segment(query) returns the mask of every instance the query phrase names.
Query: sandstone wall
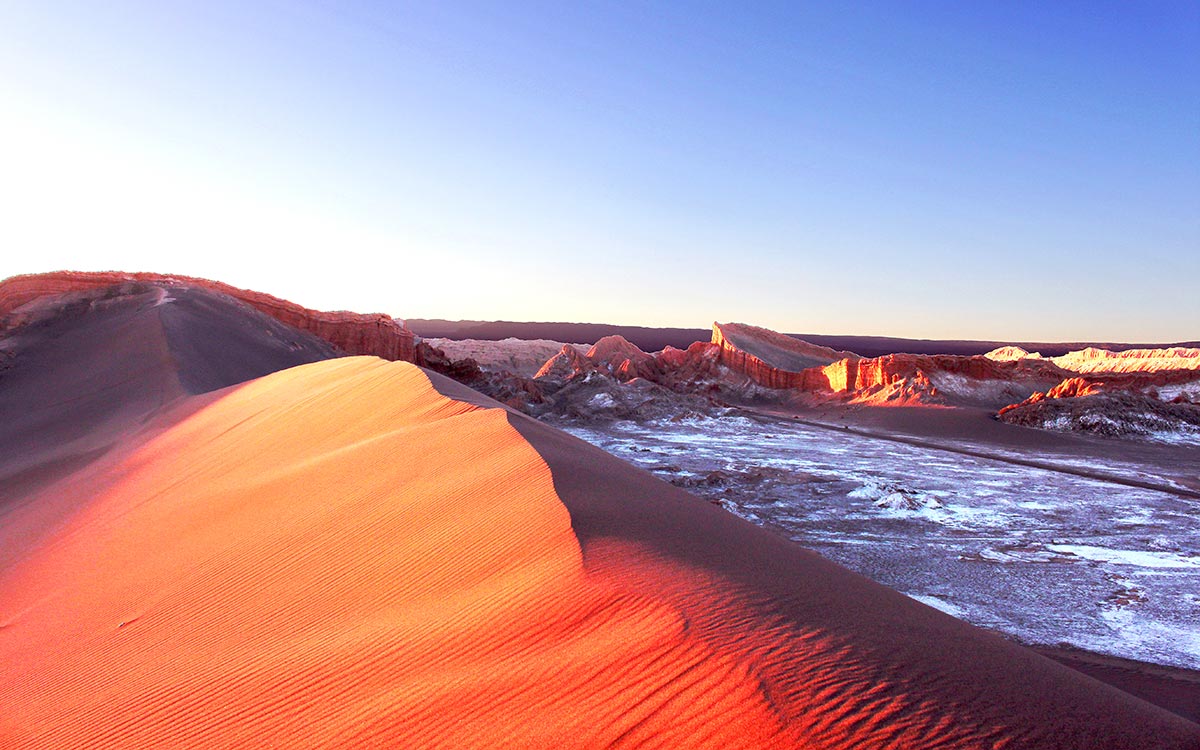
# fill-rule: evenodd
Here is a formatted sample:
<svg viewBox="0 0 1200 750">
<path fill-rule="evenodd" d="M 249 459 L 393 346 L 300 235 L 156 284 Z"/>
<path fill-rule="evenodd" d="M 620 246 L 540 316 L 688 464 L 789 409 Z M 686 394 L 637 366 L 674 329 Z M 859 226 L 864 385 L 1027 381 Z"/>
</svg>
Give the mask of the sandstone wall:
<svg viewBox="0 0 1200 750">
<path fill-rule="evenodd" d="M 773 367 L 757 357 L 737 347 L 725 337 L 720 325 L 714 323 L 711 343 L 719 347 L 719 361 L 728 368 L 745 375 L 756 383 L 765 387 L 777 389 L 787 389 L 798 388 L 806 390 L 824 390 L 829 388 L 829 382 L 822 368 L 811 368 L 797 372 L 786 371 Z"/>
</svg>

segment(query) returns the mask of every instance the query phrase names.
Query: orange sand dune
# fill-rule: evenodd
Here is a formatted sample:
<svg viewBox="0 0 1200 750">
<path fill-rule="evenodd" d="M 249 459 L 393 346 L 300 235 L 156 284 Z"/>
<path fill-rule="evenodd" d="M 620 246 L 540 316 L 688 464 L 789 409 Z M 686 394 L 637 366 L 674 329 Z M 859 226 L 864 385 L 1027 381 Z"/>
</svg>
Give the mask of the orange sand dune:
<svg viewBox="0 0 1200 750">
<path fill-rule="evenodd" d="M 508 412 L 444 398 L 414 366 L 357 357 L 295 368 L 228 391 L 123 455 L 108 457 L 52 488 L 53 493 L 90 497 L 66 524 L 0 578 L 0 657 L 9 669 L 0 692 L 7 738 L 21 746 L 323 745 L 494 746 L 665 741 L 662 723 L 719 746 L 761 746 L 778 727 L 745 663 L 687 634 L 688 623 L 676 608 L 601 576 L 587 576 L 566 508 L 557 500 L 548 466 L 508 422 Z"/>
<path fill-rule="evenodd" d="M 8 499 L 0 519 L 15 549 L 0 566 L 0 743 L 5 747 L 862 747 L 1081 748 L 1198 747 L 1200 727 L 885 589 L 625 465 L 600 451 L 409 364 L 356 356 L 302 365 L 208 394 L 178 396 L 145 422 L 140 414 L 109 430 L 117 443 L 90 463 Z"/>
</svg>

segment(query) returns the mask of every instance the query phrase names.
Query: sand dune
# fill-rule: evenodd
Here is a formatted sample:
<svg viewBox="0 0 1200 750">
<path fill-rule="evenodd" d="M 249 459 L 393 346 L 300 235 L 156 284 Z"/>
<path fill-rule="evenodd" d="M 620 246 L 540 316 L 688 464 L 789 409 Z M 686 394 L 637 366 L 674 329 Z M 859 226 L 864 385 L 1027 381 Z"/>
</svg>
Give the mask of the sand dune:
<svg viewBox="0 0 1200 750">
<path fill-rule="evenodd" d="M 1185 748 L 1200 744 L 1200 727 L 879 586 L 698 500 L 556 430 L 505 409 L 460 385 L 411 365 L 361 356 L 312 362 L 203 394 L 181 386 L 147 354 L 115 359 L 101 346 L 64 348 L 47 341 L 41 357 L 59 357 L 54 372 L 118 369 L 114 382 L 145 372 L 158 387 L 116 389 L 84 423 L 108 436 L 101 452 L 8 491 L 1 517 L 6 554 L 0 561 L 0 744 L 7 747 L 940 747 Z M 28 411 L 47 415 L 36 429 L 70 432 L 75 416 L 62 405 L 60 381 L 39 390 L 31 377 L 23 392 Z M 59 446 L 49 440 L 25 449 L 22 465 L 45 466 Z"/>
<path fill-rule="evenodd" d="M 0 342 L 0 350 L 11 354 L 11 366 L 0 371 L 0 570 L 8 558 L 21 555 L 26 544 L 38 535 L 29 524 L 34 516 L 52 524 L 54 507 L 66 512 L 68 499 L 57 492 L 39 500 L 39 512 L 20 525 L 10 516 L 15 508 L 28 501 L 35 490 L 90 463 L 131 438 L 160 410 L 192 394 L 205 393 L 295 365 L 338 356 L 326 342 L 280 323 L 229 298 L 196 289 L 176 288 L 168 295 L 164 289 L 144 284 L 127 284 L 119 289 L 80 297 L 50 317 L 27 325 Z"/>
<path fill-rule="evenodd" d="M 74 515 L 0 579 L 4 616 L 0 652 L 10 669 L 1 700 L 17 744 L 43 747 L 246 743 L 255 745 L 532 746 L 589 739 L 588 744 L 661 734 L 648 718 L 706 733 L 722 747 L 761 743 L 774 722 L 765 704 L 752 711 L 757 688 L 739 661 L 685 635 L 687 624 L 671 606 L 586 574 L 567 510 L 556 498 L 549 469 L 500 411 L 441 397 L 418 368 L 355 358 L 289 370 L 222 393 L 199 409 L 182 407 L 163 417 L 174 426 L 122 455 L 110 456 L 53 487 L 55 494 L 81 496 Z"/>
</svg>

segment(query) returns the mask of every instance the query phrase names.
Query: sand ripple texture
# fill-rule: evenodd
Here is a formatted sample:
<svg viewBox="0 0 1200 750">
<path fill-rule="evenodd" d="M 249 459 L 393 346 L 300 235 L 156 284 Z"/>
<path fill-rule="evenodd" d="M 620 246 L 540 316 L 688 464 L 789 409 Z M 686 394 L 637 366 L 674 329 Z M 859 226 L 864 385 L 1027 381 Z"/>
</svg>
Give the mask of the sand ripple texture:
<svg viewBox="0 0 1200 750">
<path fill-rule="evenodd" d="M 0 746 L 15 748 L 323 747 L 759 747 L 864 748 L 1197 747 L 1198 727 L 885 589 L 646 475 L 571 437 L 526 419 L 412 365 L 356 356 L 302 365 L 219 391 L 175 400 L 100 458 L 3 510 L 5 538 L 23 540 L 0 572 Z"/>
</svg>

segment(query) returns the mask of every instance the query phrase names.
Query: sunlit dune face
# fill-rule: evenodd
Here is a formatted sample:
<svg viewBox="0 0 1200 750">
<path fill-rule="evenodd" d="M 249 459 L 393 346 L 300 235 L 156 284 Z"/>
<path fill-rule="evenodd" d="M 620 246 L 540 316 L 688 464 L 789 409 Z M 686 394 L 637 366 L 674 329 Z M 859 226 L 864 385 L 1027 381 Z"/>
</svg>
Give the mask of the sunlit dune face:
<svg viewBox="0 0 1200 750">
<path fill-rule="evenodd" d="M 291 370 L 236 388 L 133 452 L 110 470 L 119 477 L 0 581 L 0 650 L 13 675 L 0 686 L 8 720 L 28 746 L 221 744 L 233 737 L 255 744 L 513 745 L 595 738 L 596 744 L 669 736 L 672 725 L 713 746 L 758 745 L 778 728 L 741 659 L 704 644 L 671 606 L 585 574 L 567 511 L 555 496 L 547 467 L 497 410 L 451 401 L 434 393 L 417 369 L 355 358 Z M 87 494 L 98 478 L 85 474 L 55 487 L 53 492 Z"/>
</svg>

